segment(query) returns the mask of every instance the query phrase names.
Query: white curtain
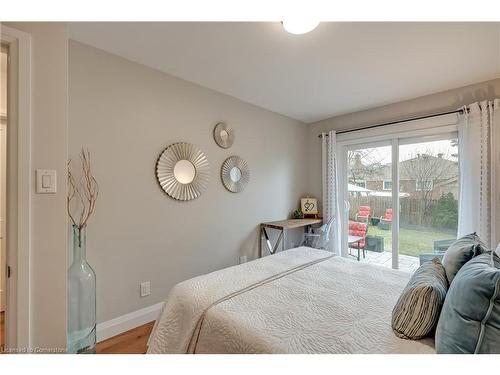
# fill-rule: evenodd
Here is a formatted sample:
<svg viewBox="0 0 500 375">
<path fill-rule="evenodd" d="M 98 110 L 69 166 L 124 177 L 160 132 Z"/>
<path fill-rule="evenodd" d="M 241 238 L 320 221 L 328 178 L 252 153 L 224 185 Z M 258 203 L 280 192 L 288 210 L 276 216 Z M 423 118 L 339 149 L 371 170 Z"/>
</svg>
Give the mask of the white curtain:
<svg viewBox="0 0 500 375">
<path fill-rule="evenodd" d="M 339 208 L 338 189 L 337 158 L 337 154 L 336 131 L 329 131 L 331 132 L 322 134 L 322 170 L 323 192 L 322 196 L 323 214 L 323 219 L 326 224 L 333 216 L 333 221 L 331 227 L 329 247 L 328 250 L 341 256 L 341 216 Z"/>
<path fill-rule="evenodd" d="M 459 124 L 459 143 L 460 187 L 458 237 L 475 231 L 483 241 L 490 247 L 495 247 L 499 241 L 497 223 L 499 202 L 498 193 L 500 186 L 498 169 L 500 165 L 499 147 L 500 137 L 500 98 L 493 101 L 484 101 L 472 104 L 464 108 L 464 113 Z"/>
</svg>

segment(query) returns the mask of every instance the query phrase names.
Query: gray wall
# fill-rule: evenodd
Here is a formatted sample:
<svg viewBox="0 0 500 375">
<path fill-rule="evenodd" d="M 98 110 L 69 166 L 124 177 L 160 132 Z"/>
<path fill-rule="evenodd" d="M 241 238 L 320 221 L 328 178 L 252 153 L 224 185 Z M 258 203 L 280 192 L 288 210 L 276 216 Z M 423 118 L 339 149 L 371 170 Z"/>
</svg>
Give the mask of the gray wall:
<svg viewBox="0 0 500 375">
<path fill-rule="evenodd" d="M 92 154 L 95 174 L 100 186 L 100 195 L 95 214 L 88 227 L 88 257 L 97 274 L 98 321 L 101 322 L 164 300 L 173 284 L 188 278 L 238 263 L 239 255 L 246 255 L 251 259 L 257 255 L 259 222 L 285 218 L 297 207 L 299 198 L 307 192 L 307 126 L 299 122 L 245 103 L 230 97 L 79 43 L 70 40 L 69 49 L 69 148 L 71 157 L 76 158 L 80 146 L 88 147 Z M 198 199 L 188 202 L 179 202 L 170 198 L 159 188 L 154 175 L 155 162 L 160 152 L 168 145 L 181 140 L 198 145 L 207 155 L 211 168 L 211 180 L 207 191 Z M 245 191 L 239 194 L 227 192 L 220 181 L 220 166 L 227 157 L 235 153 L 248 161 L 251 171 L 251 180 Z M 213 125 L 224 120 L 236 130 L 234 146 L 227 150 L 218 147 L 212 138 Z M 139 283 L 148 280 L 152 282 L 152 296 L 139 298 Z M 297 244 L 299 234 L 290 241 Z"/>
<path fill-rule="evenodd" d="M 340 130 L 453 109 L 472 102 L 500 96 L 500 79 L 333 118 L 307 125 L 191 83 L 187 82 L 74 41 L 69 42 L 69 152 L 74 159 L 81 146 L 88 147 L 93 155 L 95 173 L 100 185 L 101 193 L 96 212 L 90 223 L 88 233 L 88 254 L 98 274 L 98 321 L 101 322 L 164 300 L 170 288 L 179 281 L 237 263 L 240 255 L 256 257 L 259 239 L 257 226 L 260 222 L 285 218 L 298 204 L 298 199 L 306 193 L 321 198 L 321 147 L 317 135 L 322 131 L 333 129 Z M 154 177 L 154 167 L 157 156 L 168 145 L 180 141 L 192 142 L 205 150 L 211 165 L 211 180 L 208 190 L 199 198 L 190 202 L 178 202 L 166 196 L 160 189 Z M 248 160 L 251 170 L 251 182 L 242 194 L 232 194 L 226 191 L 220 182 L 219 171 L 224 158 L 236 154 Z M 236 142 L 229 150 L 220 149 L 212 139 L 213 126 L 219 121 L 227 121 L 236 131 Z M 139 282 L 152 281 L 152 296 L 139 298 Z M 290 245 L 298 244 L 300 234 L 296 233 Z"/>
<path fill-rule="evenodd" d="M 335 130 L 339 131 L 414 117 L 453 110 L 465 105 L 482 100 L 500 97 L 500 78 L 464 87 L 433 94 L 409 100 L 331 118 L 318 122 L 309 125 L 309 179 L 311 183 L 308 187 L 312 194 L 321 198 L 322 193 L 321 170 L 321 141 L 317 136 L 324 131 Z"/>
</svg>

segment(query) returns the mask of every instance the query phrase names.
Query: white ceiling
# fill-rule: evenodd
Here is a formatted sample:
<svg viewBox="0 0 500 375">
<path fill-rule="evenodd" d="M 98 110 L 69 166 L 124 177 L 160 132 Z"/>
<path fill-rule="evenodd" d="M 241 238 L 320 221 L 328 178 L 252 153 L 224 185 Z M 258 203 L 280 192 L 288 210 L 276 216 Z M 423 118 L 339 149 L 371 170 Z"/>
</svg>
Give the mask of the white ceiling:
<svg viewBox="0 0 500 375">
<path fill-rule="evenodd" d="M 71 38 L 262 107 L 308 123 L 345 113 L 357 111 L 500 77 L 500 23 L 321 23 L 317 29 L 305 35 L 286 34 L 279 23 L 166 23 L 70 23 Z"/>
</svg>

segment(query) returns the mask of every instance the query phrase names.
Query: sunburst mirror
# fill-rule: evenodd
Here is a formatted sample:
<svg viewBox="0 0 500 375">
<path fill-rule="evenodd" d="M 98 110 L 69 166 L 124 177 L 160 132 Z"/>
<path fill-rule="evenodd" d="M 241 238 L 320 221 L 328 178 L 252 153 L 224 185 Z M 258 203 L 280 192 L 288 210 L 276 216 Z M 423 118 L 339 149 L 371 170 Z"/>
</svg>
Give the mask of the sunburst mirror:
<svg viewBox="0 0 500 375">
<path fill-rule="evenodd" d="M 167 147 L 160 155 L 157 161 L 156 170 L 156 175 L 161 188 L 172 198 L 185 201 L 194 199 L 200 196 L 205 189 L 207 188 L 210 174 L 209 165 L 206 155 L 196 146 L 192 144 L 183 142 L 173 144 Z"/>
<path fill-rule="evenodd" d="M 234 141 L 234 133 L 233 129 L 229 127 L 226 123 L 222 122 L 216 124 L 213 134 L 216 142 L 219 146 L 223 148 L 227 148 L 231 147 Z"/>
<path fill-rule="evenodd" d="M 221 178 L 224 186 L 231 192 L 237 193 L 243 191 L 248 183 L 250 178 L 250 171 L 247 162 L 243 159 L 237 156 L 231 156 L 225 160 L 222 166 L 221 171 Z"/>
</svg>

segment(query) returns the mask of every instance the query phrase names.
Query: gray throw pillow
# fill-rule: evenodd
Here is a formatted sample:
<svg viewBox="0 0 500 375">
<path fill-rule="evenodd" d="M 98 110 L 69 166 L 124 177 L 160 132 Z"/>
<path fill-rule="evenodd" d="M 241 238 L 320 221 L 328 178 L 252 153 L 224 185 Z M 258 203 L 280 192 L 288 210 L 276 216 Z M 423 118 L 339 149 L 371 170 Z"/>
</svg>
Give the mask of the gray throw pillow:
<svg viewBox="0 0 500 375">
<path fill-rule="evenodd" d="M 436 326 L 448 287 L 448 282 L 445 274 L 445 270 L 438 258 L 434 258 L 433 260 L 425 263 L 416 270 L 398 300 L 392 312 L 392 329 L 397 336 L 406 339 L 420 339 L 430 334 Z"/>
<path fill-rule="evenodd" d="M 436 330 L 435 343 L 437 353 L 495 353 L 500 354 L 500 257 L 492 251 L 475 257 L 462 267 L 455 277 L 446 297 Z"/>
<path fill-rule="evenodd" d="M 446 271 L 446 275 L 450 284 L 452 283 L 453 279 L 462 266 L 464 265 L 475 256 L 480 254 L 486 251 L 485 246 L 475 232 L 471 234 L 466 235 L 454 242 L 446 251 L 443 257 L 442 263 Z"/>
</svg>

